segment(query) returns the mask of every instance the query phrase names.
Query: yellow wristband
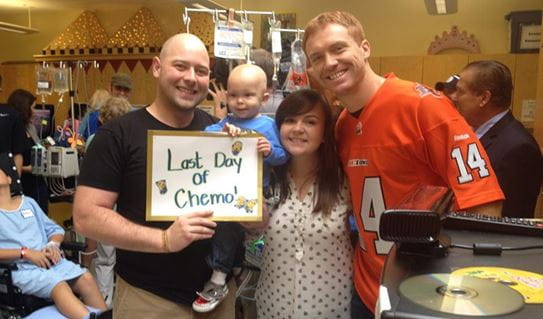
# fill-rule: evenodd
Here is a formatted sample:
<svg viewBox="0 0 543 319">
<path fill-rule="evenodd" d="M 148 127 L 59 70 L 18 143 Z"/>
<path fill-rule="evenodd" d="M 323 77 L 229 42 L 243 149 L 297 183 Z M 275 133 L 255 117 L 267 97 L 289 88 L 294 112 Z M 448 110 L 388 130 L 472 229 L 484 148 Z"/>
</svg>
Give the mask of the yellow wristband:
<svg viewBox="0 0 543 319">
<path fill-rule="evenodd" d="M 168 243 L 167 230 L 163 230 L 162 233 L 162 240 L 163 248 L 164 252 L 170 252 L 169 248 L 168 247 Z"/>
</svg>

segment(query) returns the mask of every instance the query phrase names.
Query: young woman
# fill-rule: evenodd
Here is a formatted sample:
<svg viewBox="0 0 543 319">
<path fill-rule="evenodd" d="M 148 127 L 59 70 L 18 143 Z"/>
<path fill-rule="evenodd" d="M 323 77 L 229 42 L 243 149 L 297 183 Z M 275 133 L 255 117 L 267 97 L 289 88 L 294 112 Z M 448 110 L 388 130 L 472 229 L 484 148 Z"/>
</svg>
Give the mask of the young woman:
<svg viewBox="0 0 543 319">
<path fill-rule="evenodd" d="M 31 122 L 36 97 L 28 91 L 21 89 L 17 89 L 11 93 L 8 99 L 8 105 L 12 107 L 18 111 L 26 131 L 26 136 L 23 155 L 23 164 L 21 176 L 21 181 L 23 188 L 23 193 L 27 196 L 32 197 L 39 205 L 44 212 L 48 215 L 49 193 L 49 189 L 43 176 L 35 175 L 32 172 L 31 157 L 31 151 L 32 147 L 40 143 L 40 138 L 35 126 Z"/>
<path fill-rule="evenodd" d="M 256 293 L 258 318 L 350 318 L 350 303 L 352 291 L 351 273 L 352 251 L 347 220 L 350 210 L 349 190 L 344 182 L 334 142 L 334 125 L 329 107 L 317 92 L 310 90 L 300 90 L 288 95 L 279 106 L 275 117 L 283 146 L 292 156 L 285 165 L 276 167 L 275 202 L 270 204 L 268 224 L 264 232 L 265 245 L 262 262 L 261 273 Z"/>
</svg>

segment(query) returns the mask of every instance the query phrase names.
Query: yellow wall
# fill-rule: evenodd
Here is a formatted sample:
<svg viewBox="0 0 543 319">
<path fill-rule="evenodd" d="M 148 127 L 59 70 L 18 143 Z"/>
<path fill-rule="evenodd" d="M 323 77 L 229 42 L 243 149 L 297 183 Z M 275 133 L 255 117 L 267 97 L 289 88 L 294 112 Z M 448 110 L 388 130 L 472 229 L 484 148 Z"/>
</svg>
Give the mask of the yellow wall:
<svg viewBox="0 0 543 319">
<path fill-rule="evenodd" d="M 508 23 L 503 17 L 511 11 L 543 9 L 543 0 L 458 0 L 458 13 L 444 16 L 431 16 L 427 14 L 423 0 L 335 0 L 297 0 L 293 1 L 277 0 L 216 0 L 220 4 L 229 7 L 268 11 L 272 10 L 278 13 L 296 13 L 298 26 L 302 28 L 312 17 L 325 10 L 345 10 L 351 12 L 361 20 L 372 45 L 372 54 L 376 56 L 424 55 L 434 36 L 450 29 L 452 25 L 457 25 L 463 30 L 473 33 L 479 41 L 481 50 L 483 54 L 500 53 L 507 53 L 509 49 L 508 35 L 509 31 Z M 23 36 L 0 31 L 0 62 L 9 61 L 28 61 L 69 25 L 82 11 L 60 8 L 42 13 L 36 12 L 32 15 L 32 25 L 40 30 L 41 33 Z M 151 10 L 168 36 L 185 28 L 182 19 L 183 7 L 178 1 L 170 0 L 145 2 L 145 6 Z M 136 6 L 128 10 L 119 6 L 115 0 L 94 10 L 108 34 L 112 34 L 140 8 Z M 24 25 L 28 23 L 26 13 L 14 14 L 10 12 L 0 12 L 0 20 Z M 250 16 L 255 22 L 255 43 L 260 43 L 260 16 Z"/>
<path fill-rule="evenodd" d="M 425 54 L 430 42 L 444 31 L 449 31 L 452 25 L 458 25 L 461 30 L 467 30 L 469 34 L 473 33 L 479 41 L 481 52 L 485 54 L 494 53 L 509 53 L 509 28 L 504 16 L 512 11 L 539 10 L 543 9 L 543 0 L 458 0 L 458 13 L 450 15 L 438 16 L 427 15 L 423 0 L 368 0 L 364 1 L 356 0 L 297 0 L 293 1 L 275 0 L 247 0 L 242 3 L 247 9 L 268 10 L 272 9 L 278 13 L 296 13 L 298 26 L 302 29 L 308 21 L 322 11 L 331 10 L 344 10 L 350 12 L 359 18 L 365 28 L 366 34 L 372 45 L 372 54 L 378 56 L 419 55 Z M 219 4 L 227 1 L 218 0 Z"/>
<path fill-rule="evenodd" d="M 32 27 L 37 28 L 41 31 L 35 34 L 23 35 L 7 32 L 0 32 L 0 62 L 11 61 L 28 61 L 33 60 L 32 56 L 39 53 L 45 47 L 73 21 L 80 15 L 81 11 L 68 10 L 64 11 L 50 12 L 46 15 L 32 15 Z M 10 23 L 18 24 L 28 26 L 28 18 L 26 14 L 8 14 L 0 11 L 0 20 Z M 49 23 L 53 21 L 58 23 Z"/>
<path fill-rule="evenodd" d="M 536 90 L 537 94 L 537 104 L 536 109 L 538 110 L 535 115 L 535 126 L 534 135 L 539 144 L 543 148 L 543 72 L 538 72 L 537 79 L 537 86 Z M 543 71 L 543 54 L 539 54 L 539 66 Z M 541 43 L 540 50 L 543 50 L 543 43 Z M 541 209 L 541 213 L 543 217 L 543 204 Z M 543 23 L 541 31 L 543 35 Z M 541 195 L 543 199 L 543 191 Z"/>
<path fill-rule="evenodd" d="M 39 33 L 26 35 L 4 32 L 0 32 L 0 62 L 13 61 L 28 61 L 33 60 L 33 55 L 38 53 L 52 41 L 82 13 L 82 10 L 66 9 L 61 9 L 43 13 L 32 13 L 32 27 L 39 29 Z M 181 18 L 183 7 L 180 3 L 172 2 L 166 6 L 163 2 L 157 4 L 151 3 L 146 7 L 150 9 L 164 32 L 168 35 L 172 35 L 181 31 L 184 26 Z M 113 6 L 94 10 L 94 12 L 107 34 L 111 36 L 139 10 L 140 6 L 135 6 L 128 9 L 124 8 L 120 8 Z M 26 13 L 15 15 L 0 12 L 0 20 L 23 25 L 28 25 L 28 18 Z"/>
</svg>

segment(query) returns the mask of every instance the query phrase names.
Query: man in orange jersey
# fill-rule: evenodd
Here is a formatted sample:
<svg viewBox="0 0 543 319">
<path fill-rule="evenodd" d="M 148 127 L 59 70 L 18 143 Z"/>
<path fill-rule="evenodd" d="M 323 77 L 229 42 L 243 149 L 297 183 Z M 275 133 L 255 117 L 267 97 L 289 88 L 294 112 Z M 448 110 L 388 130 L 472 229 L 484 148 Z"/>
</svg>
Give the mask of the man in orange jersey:
<svg viewBox="0 0 543 319">
<path fill-rule="evenodd" d="M 355 292 L 352 302 L 352 318 L 372 318 L 378 295 L 379 282 L 385 258 L 392 243 L 381 240 L 379 234 L 379 222 L 381 213 L 386 209 L 395 207 L 405 196 L 423 185 L 447 186 L 453 190 L 455 208 L 496 216 L 500 214 L 503 195 L 484 149 L 469 126 L 447 98 L 420 84 L 401 80 L 390 74 L 383 77 L 376 74 L 369 65 L 370 43 L 365 39 L 361 23 L 351 14 L 343 12 L 325 12 L 310 21 L 305 30 L 304 47 L 309 63 L 308 71 L 313 80 L 336 95 L 346 108 L 339 116 L 336 129 L 339 154 L 351 188 L 353 209 L 360 235 L 359 244 L 355 251 L 354 276 Z"/>
</svg>

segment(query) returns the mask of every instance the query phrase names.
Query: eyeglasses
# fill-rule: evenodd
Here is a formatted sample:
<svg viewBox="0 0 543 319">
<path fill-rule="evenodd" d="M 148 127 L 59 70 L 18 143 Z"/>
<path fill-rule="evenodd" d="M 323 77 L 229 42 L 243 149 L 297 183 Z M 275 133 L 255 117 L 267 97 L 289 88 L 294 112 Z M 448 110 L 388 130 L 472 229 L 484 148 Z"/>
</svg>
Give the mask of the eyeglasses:
<svg viewBox="0 0 543 319">
<path fill-rule="evenodd" d="M 125 93 L 130 93 L 131 91 L 131 89 L 124 87 L 115 85 L 114 88 L 115 90 Z"/>
</svg>

